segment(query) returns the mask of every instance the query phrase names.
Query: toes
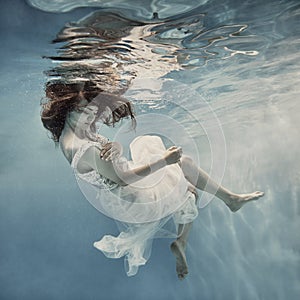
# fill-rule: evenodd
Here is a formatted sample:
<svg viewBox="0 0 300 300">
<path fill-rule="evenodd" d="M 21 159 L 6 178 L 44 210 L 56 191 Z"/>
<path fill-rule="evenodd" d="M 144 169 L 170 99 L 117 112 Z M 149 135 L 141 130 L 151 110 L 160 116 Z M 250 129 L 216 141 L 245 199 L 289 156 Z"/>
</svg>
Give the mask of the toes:
<svg viewBox="0 0 300 300">
<path fill-rule="evenodd" d="M 264 192 L 258 191 L 257 191 L 254 193 L 258 196 L 263 196 L 264 194 Z"/>
<path fill-rule="evenodd" d="M 178 278 L 181 280 L 185 279 L 186 275 L 187 277 L 188 272 L 186 271 L 182 273 L 180 273 L 178 274 Z"/>
<path fill-rule="evenodd" d="M 253 193 L 254 197 L 253 196 L 254 200 L 255 200 L 263 196 L 264 194 L 264 192 L 258 191 L 257 191 Z"/>
<path fill-rule="evenodd" d="M 255 191 L 257 192 L 253 192 L 252 194 L 245 195 L 247 196 L 244 198 L 244 201 L 247 201 L 256 200 L 264 195 L 264 193 L 259 191 Z"/>
</svg>

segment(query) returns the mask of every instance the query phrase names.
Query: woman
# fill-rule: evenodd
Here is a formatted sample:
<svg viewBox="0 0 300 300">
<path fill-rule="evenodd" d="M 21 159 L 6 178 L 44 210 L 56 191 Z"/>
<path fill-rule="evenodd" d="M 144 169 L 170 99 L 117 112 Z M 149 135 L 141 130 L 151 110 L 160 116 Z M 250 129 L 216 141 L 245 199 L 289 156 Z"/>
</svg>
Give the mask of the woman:
<svg viewBox="0 0 300 300">
<path fill-rule="evenodd" d="M 42 114 L 42 121 L 44 125 L 52 134 L 54 141 L 58 142 L 65 156 L 73 168 L 77 177 L 82 181 L 86 183 L 108 191 L 107 198 L 100 200 L 106 205 L 115 205 L 109 202 L 115 200 L 108 195 L 115 195 L 122 202 L 113 207 L 111 216 L 126 223 L 126 229 L 117 237 L 105 236 L 93 245 L 108 257 L 116 258 L 125 256 L 128 267 L 127 275 L 131 276 L 136 274 L 139 266 L 145 264 L 149 256 L 152 240 L 164 227 L 169 219 L 173 218 L 178 228 L 178 238 L 171 244 L 171 249 L 176 258 L 176 268 L 179 279 L 183 279 L 188 273 L 185 251 L 188 236 L 192 222 L 197 216 L 196 198 L 195 188 L 214 194 L 220 199 L 234 212 L 241 208 L 245 203 L 263 196 L 263 192 L 256 192 L 248 194 L 235 194 L 214 182 L 205 172 L 195 165 L 192 159 L 182 154 L 182 149 L 175 146 L 165 149 L 161 139 L 155 136 L 138 137 L 130 144 L 132 160 L 126 160 L 121 156 L 122 146 L 116 142 L 110 142 L 104 137 L 97 135 L 95 123 L 100 120 L 109 126 L 113 125 L 125 117 L 135 120 L 131 104 L 125 99 L 120 96 L 103 92 L 90 82 L 73 83 L 51 82 L 45 87 L 48 102 L 44 104 Z M 135 208 L 144 207 L 140 211 Z"/>
</svg>

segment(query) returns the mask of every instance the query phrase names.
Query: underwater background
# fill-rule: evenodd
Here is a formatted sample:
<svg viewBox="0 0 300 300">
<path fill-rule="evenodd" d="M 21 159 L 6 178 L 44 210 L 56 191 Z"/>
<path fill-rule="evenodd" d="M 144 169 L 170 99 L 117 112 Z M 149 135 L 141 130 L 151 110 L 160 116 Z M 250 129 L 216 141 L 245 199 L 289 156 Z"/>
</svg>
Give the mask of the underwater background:
<svg viewBox="0 0 300 300">
<path fill-rule="evenodd" d="M 96 1 L 32 1 L 35 7 L 22 0 L 1 0 L 0 21 L 1 49 L 1 89 L 0 226 L 0 299 L 117 299 L 189 299 L 297 300 L 300 296 L 300 252 L 299 219 L 300 173 L 299 154 L 300 102 L 300 1 L 236 1 L 232 0 L 166 1 L 97 1 L 97 8 L 91 7 Z M 43 90 L 47 78 L 43 73 L 52 63 L 41 56 L 52 54 L 55 48 L 50 43 L 66 22 L 75 21 L 102 7 L 118 11 L 135 20 L 150 20 L 154 12 L 158 12 L 160 18 L 170 18 L 179 14 L 192 12 L 202 16 L 197 26 L 186 27 L 184 35 L 180 35 L 177 28 L 162 28 L 164 43 L 181 45 L 184 68 L 167 73 L 164 78 L 174 82 L 170 86 L 169 97 L 203 123 L 210 118 L 197 97 L 205 100 L 221 127 L 226 146 L 222 145 L 222 184 L 236 192 L 265 191 L 265 196 L 256 202 L 246 205 L 236 213 L 232 214 L 222 202 L 215 199 L 201 209 L 192 229 L 187 251 L 190 275 L 182 282 L 176 276 L 174 259 L 169 250 L 170 239 L 159 239 L 154 241 L 151 258 L 136 276 L 128 278 L 124 272 L 123 259 L 109 260 L 91 245 L 107 233 L 116 235 L 118 231 L 114 222 L 94 209 L 82 194 L 67 162 L 43 128 L 40 119 L 40 101 L 44 97 Z M 185 113 L 171 109 L 178 122 L 185 125 L 198 144 L 200 162 L 204 169 L 210 168 L 211 149 L 203 131 L 192 118 L 187 120 Z M 144 103 L 144 112 L 164 111 L 162 106 Z M 74 8 L 70 3 L 76 4 L 88 7 Z M 207 129 L 215 127 L 208 121 Z"/>
</svg>

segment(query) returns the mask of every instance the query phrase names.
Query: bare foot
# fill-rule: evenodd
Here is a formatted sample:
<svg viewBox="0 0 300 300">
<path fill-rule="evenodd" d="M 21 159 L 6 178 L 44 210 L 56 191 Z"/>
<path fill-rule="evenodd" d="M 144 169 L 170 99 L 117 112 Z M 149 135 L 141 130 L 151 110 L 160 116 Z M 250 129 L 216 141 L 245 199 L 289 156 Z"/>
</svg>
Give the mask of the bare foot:
<svg viewBox="0 0 300 300">
<path fill-rule="evenodd" d="M 176 259 L 176 271 L 179 279 L 182 280 L 185 278 L 188 273 L 188 267 L 185 254 L 185 248 L 181 242 L 177 240 L 171 244 L 171 250 L 174 255 Z"/>
<path fill-rule="evenodd" d="M 236 212 L 238 210 L 245 204 L 250 201 L 256 200 L 258 199 L 264 195 L 264 192 L 257 191 L 252 193 L 246 194 L 238 194 L 232 197 L 230 201 L 227 201 L 225 202 L 226 204 L 232 212 Z"/>
</svg>

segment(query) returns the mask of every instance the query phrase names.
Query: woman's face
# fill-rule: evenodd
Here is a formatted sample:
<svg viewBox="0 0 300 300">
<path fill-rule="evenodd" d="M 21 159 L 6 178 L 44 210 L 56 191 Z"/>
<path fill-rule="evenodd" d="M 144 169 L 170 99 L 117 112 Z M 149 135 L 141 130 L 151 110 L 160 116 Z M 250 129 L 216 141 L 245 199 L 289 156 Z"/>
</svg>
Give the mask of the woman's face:
<svg viewBox="0 0 300 300">
<path fill-rule="evenodd" d="M 70 114 L 70 117 L 73 127 L 80 130 L 88 130 L 94 122 L 96 118 L 98 109 L 98 107 L 94 105 L 88 105 L 80 108 L 79 109 L 79 110 L 75 112 L 75 111 Z"/>
<path fill-rule="evenodd" d="M 80 109 L 81 113 L 80 115 L 79 122 L 84 126 L 90 127 L 93 122 L 95 121 L 97 114 L 98 109 L 96 106 L 92 105 L 88 105 L 82 109 Z"/>
</svg>

